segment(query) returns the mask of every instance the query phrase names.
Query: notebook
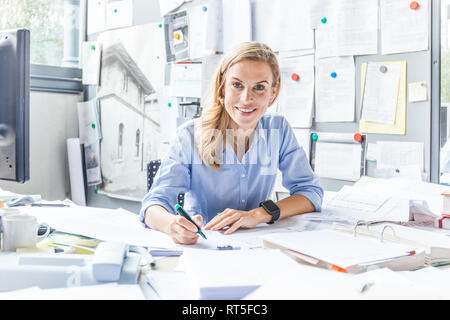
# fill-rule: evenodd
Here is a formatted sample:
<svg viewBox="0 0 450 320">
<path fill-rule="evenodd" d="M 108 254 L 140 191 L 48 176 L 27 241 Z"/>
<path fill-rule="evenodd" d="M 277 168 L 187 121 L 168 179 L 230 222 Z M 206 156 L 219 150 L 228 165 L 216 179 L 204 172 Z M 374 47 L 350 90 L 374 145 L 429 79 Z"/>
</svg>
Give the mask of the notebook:
<svg viewBox="0 0 450 320">
<path fill-rule="evenodd" d="M 424 249 L 414 245 L 382 241 L 378 238 L 359 236 L 349 233 L 331 229 L 314 231 L 281 233 L 273 233 L 262 236 L 265 248 L 277 248 L 282 250 L 293 257 L 299 262 L 344 272 L 353 273 L 359 273 L 364 272 L 373 267 L 389 267 L 395 270 L 409 270 L 422 267 L 424 265 L 425 257 Z"/>
</svg>

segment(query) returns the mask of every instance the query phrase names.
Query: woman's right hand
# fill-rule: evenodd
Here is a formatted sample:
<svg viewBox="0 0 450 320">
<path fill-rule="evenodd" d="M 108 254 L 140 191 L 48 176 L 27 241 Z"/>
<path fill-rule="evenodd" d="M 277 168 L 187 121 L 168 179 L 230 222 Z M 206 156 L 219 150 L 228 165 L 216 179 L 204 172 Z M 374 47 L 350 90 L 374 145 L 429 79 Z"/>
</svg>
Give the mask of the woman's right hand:
<svg viewBox="0 0 450 320">
<path fill-rule="evenodd" d="M 197 227 L 192 223 L 182 216 L 178 215 L 174 215 L 172 220 L 169 223 L 168 229 L 168 233 L 172 238 L 175 243 L 180 244 L 193 244 L 197 243 L 199 236 Z M 192 217 L 192 218 L 195 223 L 201 228 L 203 225 L 202 215 L 196 215 Z"/>
</svg>

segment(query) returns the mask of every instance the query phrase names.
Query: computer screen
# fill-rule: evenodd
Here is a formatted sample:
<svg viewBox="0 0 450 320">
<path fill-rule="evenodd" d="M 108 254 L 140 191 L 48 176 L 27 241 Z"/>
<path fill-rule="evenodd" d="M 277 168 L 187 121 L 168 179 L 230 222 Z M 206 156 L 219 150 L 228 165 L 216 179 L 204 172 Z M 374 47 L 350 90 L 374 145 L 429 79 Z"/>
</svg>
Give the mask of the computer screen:
<svg viewBox="0 0 450 320">
<path fill-rule="evenodd" d="M 9 30 L 0 30 L 0 179 L 5 180 L 10 180 L 23 183 L 29 180 L 29 94 L 30 72 L 30 32 L 26 29 L 11 29 Z"/>
</svg>

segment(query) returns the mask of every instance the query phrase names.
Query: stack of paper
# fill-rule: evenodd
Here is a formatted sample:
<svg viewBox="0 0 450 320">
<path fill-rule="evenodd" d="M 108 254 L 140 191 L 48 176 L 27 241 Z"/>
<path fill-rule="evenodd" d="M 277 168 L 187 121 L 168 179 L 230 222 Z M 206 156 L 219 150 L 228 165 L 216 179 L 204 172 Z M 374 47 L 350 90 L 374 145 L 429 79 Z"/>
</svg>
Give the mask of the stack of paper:
<svg viewBox="0 0 450 320">
<path fill-rule="evenodd" d="M 253 250 L 213 251 L 212 252 L 192 251 L 184 252 L 183 256 L 180 258 L 180 262 L 184 268 L 187 276 L 200 299 L 240 299 L 257 288 L 280 270 L 284 272 L 298 268 L 298 264 L 294 260 L 277 250 L 268 250 L 259 249 Z"/>
</svg>

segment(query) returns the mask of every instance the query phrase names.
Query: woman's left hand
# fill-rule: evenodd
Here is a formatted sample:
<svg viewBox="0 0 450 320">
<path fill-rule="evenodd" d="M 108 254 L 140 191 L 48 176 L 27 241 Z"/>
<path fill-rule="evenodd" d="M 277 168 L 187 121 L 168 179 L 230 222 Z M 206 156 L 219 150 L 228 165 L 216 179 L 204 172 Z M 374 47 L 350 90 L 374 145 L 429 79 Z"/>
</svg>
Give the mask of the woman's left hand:
<svg viewBox="0 0 450 320">
<path fill-rule="evenodd" d="M 223 211 L 207 223 L 205 227 L 206 230 L 215 230 L 213 231 L 221 230 L 226 227 L 230 227 L 223 234 L 231 234 L 239 228 L 252 228 L 261 223 L 266 222 L 270 222 L 272 218 L 263 208 L 260 207 L 249 211 L 242 211 L 228 208 Z"/>
</svg>

